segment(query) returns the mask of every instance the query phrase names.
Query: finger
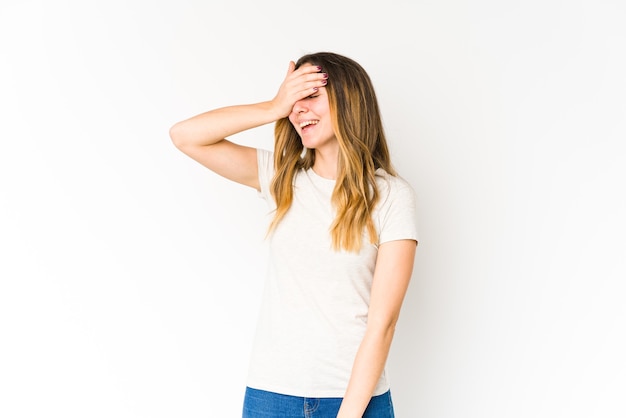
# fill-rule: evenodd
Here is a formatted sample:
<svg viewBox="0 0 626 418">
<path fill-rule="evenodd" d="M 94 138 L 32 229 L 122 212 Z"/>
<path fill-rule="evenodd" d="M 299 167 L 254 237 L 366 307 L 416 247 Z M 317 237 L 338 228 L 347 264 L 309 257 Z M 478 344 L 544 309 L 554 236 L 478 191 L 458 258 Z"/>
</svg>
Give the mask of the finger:
<svg viewBox="0 0 626 418">
<path fill-rule="evenodd" d="M 309 82 L 304 85 L 302 90 L 300 90 L 299 94 L 301 98 L 309 96 L 319 91 L 320 88 L 325 87 L 327 81 L 324 80 L 320 81 Z"/>
<path fill-rule="evenodd" d="M 328 79 L 328 74 L 321 71 L 319 66 L 314 66 L 309 64 L 305 64 L 297 69 L 291 74 L 289 78 L 294 82 L 298 82 L 302 83 L 307 82 L 318 81 Z"/>
<path fill-rule="evenodd" d="M 298 68 L 298 72 L 303 75 L 305 74 L 320 73 L 322 69 L 322 67 L 320 66 L 314 65 L 307 63 L 305 64 L 304 64 Z"/>
<path fill-rule="evenodd" d="M 326 86 L 328 82 L 328 78 L 327 74 L 323 73 L 313 73 L 309 74 L 304 74 L 297 76 L 297 80 L 296 78 L 291 85 L 295 90 L 300 91 L 309 91 L 310 95 L 310 89 L 314 87 L 320 88 Z"/>
</svg>

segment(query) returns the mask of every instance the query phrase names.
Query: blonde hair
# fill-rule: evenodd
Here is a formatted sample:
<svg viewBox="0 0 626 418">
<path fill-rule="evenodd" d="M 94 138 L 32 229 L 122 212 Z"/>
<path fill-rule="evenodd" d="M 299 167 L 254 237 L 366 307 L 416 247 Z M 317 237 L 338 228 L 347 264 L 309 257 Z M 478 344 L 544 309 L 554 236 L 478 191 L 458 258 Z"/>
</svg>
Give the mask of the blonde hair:
<svg viewBox="0 0 626 418">
<path fill-rule="evenodd" d="M 332 203 L 337 215 L 330 227 L 333 249 L 358 252 L 363 244 L 363 231 L 367 231 L 371 243 L 375 244 L 378 239 L 371 213 L 380 198 L 375 179 L 375 172 L 379 167 L 392 175 L 396 175 L 391 163 L 377 100 L 371 80 L 363 68 L 352 59 L 331 52 L 321 52 L 302 56 L 296 64 L 296 68 L 306 63 L 321 66 L 323 71 L 329 75 L 326 87 L 334 132 L 339 145 L 339 151 L 336 183 L 332 197 Z M 293 198 L 293 181 L 298 170 L 311 168 L 315 161 L 315 150 L 304 151 L 302 143 L 294 127 L 287 117 L 277 121 L 275 127 L 275 147 L 274 160 L 275 174 L 271 184 L 271 191 L 278 207 L 268 230 L 273 231 L 290 208 Z"/>
</svg>

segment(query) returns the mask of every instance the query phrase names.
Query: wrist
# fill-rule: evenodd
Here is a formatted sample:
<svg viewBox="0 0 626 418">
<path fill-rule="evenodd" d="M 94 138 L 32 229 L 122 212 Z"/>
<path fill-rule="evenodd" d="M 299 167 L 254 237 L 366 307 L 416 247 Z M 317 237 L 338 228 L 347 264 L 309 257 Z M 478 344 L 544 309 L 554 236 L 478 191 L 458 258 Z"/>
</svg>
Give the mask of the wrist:
<svg viewBox="0 0 626 418">
<path fill-rule="evenodd" d="M 291 109 L 286 109 L 275 99 L 265 102 L 273 120 L 274 121 L 287 117 L 291 111 Z"/>
</svg>

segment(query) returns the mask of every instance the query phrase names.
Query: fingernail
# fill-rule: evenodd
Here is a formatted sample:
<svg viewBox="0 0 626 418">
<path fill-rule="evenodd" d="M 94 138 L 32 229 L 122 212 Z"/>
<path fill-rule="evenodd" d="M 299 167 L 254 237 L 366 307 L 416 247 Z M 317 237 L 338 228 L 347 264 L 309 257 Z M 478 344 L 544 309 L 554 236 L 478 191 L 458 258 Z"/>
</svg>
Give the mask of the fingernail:
<svg viewBox="0 0 626 418">
<path fill-rule="evenodd" d="M 313 88 L 314 91 L 318 91 L 318 88 L 316 87 Z"/>
<path fill-rule="evenodd" d="M 327 73 L 323 73 L 323 78 L 326 79 L 328 78 L 328 74 Z"/>
<path fill-rule="evenodd" d="M 322 84 L 325 85 L 327 84 L 327 80 L 322 80 Z"/>
<path fill-rule="evenodd" d="M 317 70 L 320 71 L 322 70 L 322 67 L 321 66 L 317 66 Z"/>
</svg>

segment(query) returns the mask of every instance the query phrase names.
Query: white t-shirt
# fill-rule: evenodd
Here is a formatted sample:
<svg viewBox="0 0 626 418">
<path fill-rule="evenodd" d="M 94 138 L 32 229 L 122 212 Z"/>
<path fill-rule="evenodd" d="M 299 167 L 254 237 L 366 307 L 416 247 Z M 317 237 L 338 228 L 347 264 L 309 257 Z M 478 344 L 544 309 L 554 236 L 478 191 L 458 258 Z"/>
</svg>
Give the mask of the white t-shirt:
<svg viewBox="0 0 626 418">
<path fill-rule="evenodd" d="M 329 228 L 335 216 L 330 200 L 336 181 L 320 177 L 312 169 L 298 172 L 294 182 L 294 197 L 291 207 L 269 238 L 269 256 L 268 271 L 249 371 L 248 387 L 301 397 L 344 397 L 354 360 L 366 329 L 371 286 L 377 253 L 378 244 L 399 239 L 417 239 L 415 193 L 408 183 L 399 177 L 390 176 L 381 169 L 376 171 L 380 200 L 373 213 L 373 217 L 379 239 L 377 245 L 369 243 L 369 236 L 365 232 L 363 249 L 358 253 L 333 250 Z M 274 172 L 272 152 L 258 150 L 260 194 L 268 203 L 271 212 L 277 207 L 269 189 Z M 382 394 L 390 388 L 384 371 L 375 389 L 374 395 Z"/>
</svg>

